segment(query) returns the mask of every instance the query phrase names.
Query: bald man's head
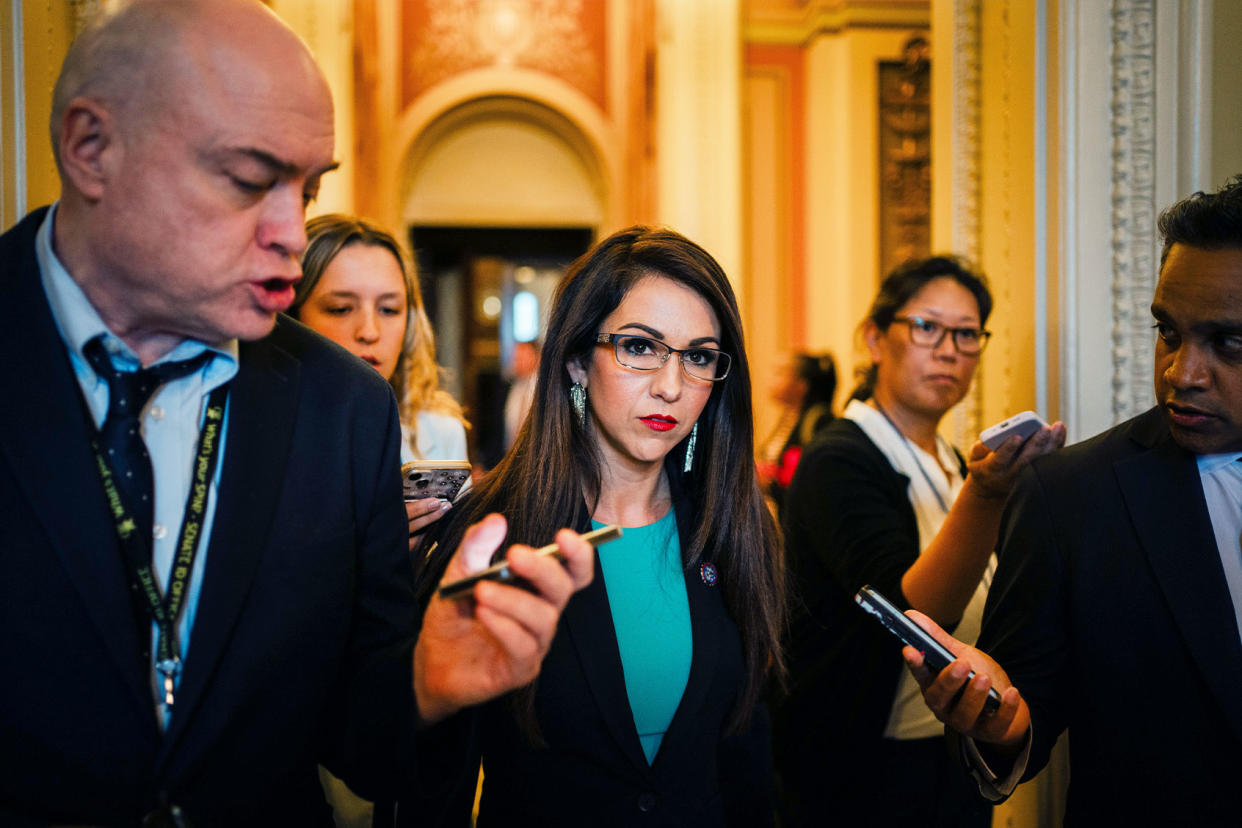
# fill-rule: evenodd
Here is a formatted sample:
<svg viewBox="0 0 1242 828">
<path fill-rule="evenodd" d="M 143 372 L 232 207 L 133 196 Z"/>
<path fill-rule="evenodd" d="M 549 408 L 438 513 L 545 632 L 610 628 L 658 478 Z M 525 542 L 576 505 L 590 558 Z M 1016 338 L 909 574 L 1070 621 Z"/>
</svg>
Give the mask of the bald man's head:
<svg viewBox="0 0 1242 828">
<path fill-rule="evenodd" d="M 316 196 L 322 175 L 335 167 L 332 101 L 327 83 L 306 47 L 280 20 L 255 0 L 140 0 L 110 11 L 74 44 L 57 87 L 53 132 L 63 186 L 54 228 L 57 253 L 110 328 L 141 354 L 145 342 L 156 358 L 182 337 L 211 342 L 263 336 L 292 299 L 305 233 L 305 205 Z"/>
<path fill-rule="evenodd" d="M 212 37 L 221 38 L 216 45 L 228 43 L 238 48 L 246 41 L 261 37 L 264 42 L 300 51 L 303 62 L 314 63 L 304 44 L 272 11 L 255 0 L 123 0 L 107 4 L 70 46 L 54 88 L 50 124 L 53 153 L 60 166 L 60 144 L 65 114 L 73 99 L 86 96 L 104 105 L 113 115 L 130 123 L 161 112 L 169 97 L 177 97 L 177 90 L 168 88 L 171 81 L 184 78 L 187 72 L 206 68 L 183 65 L 201 55 L 202 50 L 192 47 L 206 43 L 210 52 Z M 186 34 L 192 34 L 194 43 L 187 43 Z"/>
</svg>

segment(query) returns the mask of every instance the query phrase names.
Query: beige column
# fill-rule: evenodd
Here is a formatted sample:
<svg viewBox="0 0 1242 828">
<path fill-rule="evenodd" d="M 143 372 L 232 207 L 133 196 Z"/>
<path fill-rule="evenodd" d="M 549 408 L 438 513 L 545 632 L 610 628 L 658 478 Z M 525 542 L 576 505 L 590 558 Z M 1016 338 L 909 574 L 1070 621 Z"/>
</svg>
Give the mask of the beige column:
<svg viewBox="0 0 1242 828">
<path fill-rule="evenodd" d="M 656 97 L 657 219 L 703 245 L 717 259 L 738 288 L 742 284 L 741 135 L 741 59 L 739 7 L 737 0 L 659 0 L 656 9 L 657 42 Z"/>
<path fill-rule="evenodd" d="M 806 344 L 810 350 L 831 350 L 836 357 L 842 386 L 847 394 L 852 386 L 852 370 L 862 357 L 855 347 L 855 331 L 877 289 L 880 278 L 879 252 L 878 61 L 899 60 L 912 29 L 859 28 L 820 33 L 808 47 L 805 86 L 807 119 L 806 246 Z M 937 70 L 933 55 L 933 77 Z"/>
<path fill-rule="evenodd" d="M 354 45 L 353 0 L 316 0 L 312 3 L 301 0 L 271 0 L 270 6 L 286 23 L 306 41 L 329 84 L 334 102 L 335 156 L 342 166 L 323 178 L 318 198 L 308 210 L 308 216 L 332 212 L 354 213 L 355 152 L 353 106 L 354 82 L 353 57 Z"/>
</svg>

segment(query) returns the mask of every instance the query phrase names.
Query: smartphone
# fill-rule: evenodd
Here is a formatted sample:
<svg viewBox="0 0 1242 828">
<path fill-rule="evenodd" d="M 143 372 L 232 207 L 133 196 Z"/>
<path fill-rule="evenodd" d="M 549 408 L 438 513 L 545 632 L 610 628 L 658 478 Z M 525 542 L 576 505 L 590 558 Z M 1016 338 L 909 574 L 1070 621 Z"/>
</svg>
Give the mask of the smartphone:
<svg viewBox="0 0 1242 828">
<path fill-rule="evenodd" d="M 429 460 L 416 460 L 403 464 L 402 469 L 403 492 L 405 501 L 409 501 L 432 497 L 450 501 L 454 499 L 471 476 L 471 464 L 467 461 Z"/>
<path fill-rule="evenodd" d="M 529 583 L 512 572 L 507 561 L 502 561 L 485 569 L 455 581 L 440 586 L 437 591 L 439 596 L 446 599 L 464 598 L 470 596 L 475 584 L 483 580 L 492 580 L 530 589 Z M 614 524 L 583 534 L 582 538 L 596 547 L 622 536 L 623 532 L 620 526 Z M 557 544 L 553 543 L 535 550 L 535 554 L 546 556 L 561 557 Z"/>
<path fill-rule="evenodd" d="M 1003 421 L 984 430 L 980 435 L 980 441 L 991 450 L 996 451 L 1012 434 L 1018 434 L 1025 440 L 1048 424 L 1034 411 L 1028 410 L 1015 415 Z"/>
<path fill-rule="evenodd" d="M 906 644 L 920 651 L 929 670 L 937 675 L 956 658 L 948 650 L 877 591 L 868 586 L 863 586 L 854 598 L 862 609 L 874 616 L 893 634 Z M 985 714 L 994 714 L 999 708 L 1002 699 L 996 688 L 990 688 L 984 706 Z M 968 678 L 975 676 L 972 670 Z"/>
</svg>

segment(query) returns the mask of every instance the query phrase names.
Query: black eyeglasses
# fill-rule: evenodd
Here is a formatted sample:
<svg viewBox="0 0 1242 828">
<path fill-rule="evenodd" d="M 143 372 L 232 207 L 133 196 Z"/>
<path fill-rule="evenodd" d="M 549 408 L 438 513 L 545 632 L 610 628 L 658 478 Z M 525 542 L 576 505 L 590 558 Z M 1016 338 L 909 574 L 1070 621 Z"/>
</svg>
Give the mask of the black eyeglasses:
<svg viewBox="0 0 1242 828">
<path fill-rule="evenodd" d="M 725 379 L 731 366 L 731 355 L 718 349 L 700 347 L 685 349 L 676 349 L 654 338 L 628 334 L 599 333 L 597 337 L 597 344 L 612 344 L 616 361 L 624 367 L 640 371 L 654 371 L 660 369 L 672 354 L 677 354 L 683 371 L 688 377 L 699 380 L 715 382 Z"/>
<path fill-rule="evenodd" d="M 988 330 L 966 327 L 949 327 L 937 322 L 916 316 L 894 317 L 893 321 L 902 323 L 908 326 L 911 343 L 917 346 L 934 349 L 940 346 L 947 334 L 951 333 L 954 345 L 959 353 L 965 356 L 976 356 L 982 352 L 992 334 Z"/>
</svg>

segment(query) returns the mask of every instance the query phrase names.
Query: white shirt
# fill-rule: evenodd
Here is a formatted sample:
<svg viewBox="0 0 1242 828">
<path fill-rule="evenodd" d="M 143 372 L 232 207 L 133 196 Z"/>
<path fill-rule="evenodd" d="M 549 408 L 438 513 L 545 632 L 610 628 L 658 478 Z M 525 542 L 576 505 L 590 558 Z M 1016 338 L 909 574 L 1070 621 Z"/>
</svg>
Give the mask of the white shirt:
<svg viewBox="0 0 1242 828">
<path fill-rule="evenodd" d="M 903 436 L 883 414 L 865 403 L 854 400 L 845 409 L 842 416 L 856 423 L 886 458 L 895 470 L 909 479 L 908 496 L 916 517 L 920 551 L 926 548 L 937 535 L 964 483 L 958 457 L 943 439 L 937 439 L 938 456 L 934 457 Z M 943 727 L 923 701 L 921 690 L 911 674 L 903 669 L 884 734 L 886 738 L 905 739 L 935 738 L 943 735 Z M 966 607 L 954 635 L 964 642 L 973 644 L 979 635 L 984 604 L 995 566 L 995 556 L 991 556 L 983 577 Z"/>
<path fill-rule="evenodd" d="M 1201 455 L 1196 459 L 1202 485 L 1228 588 L 1231 596 L 1240 637 L 1242 634 L 1242 452 L 1225 454 Z"/>
<path fill-rule="evenodd" d="M 468 460 L 466 435 L 464 425 L 457 418 L 444 414 L 420 410 L 416 415 L 416 435 L 412 435 L 409 428 L 403 423 L 401 427 L 402 437 L 400 449 L 401 460 L 403 464 L 416 459 L 429 460 Z"/>
</svg>

